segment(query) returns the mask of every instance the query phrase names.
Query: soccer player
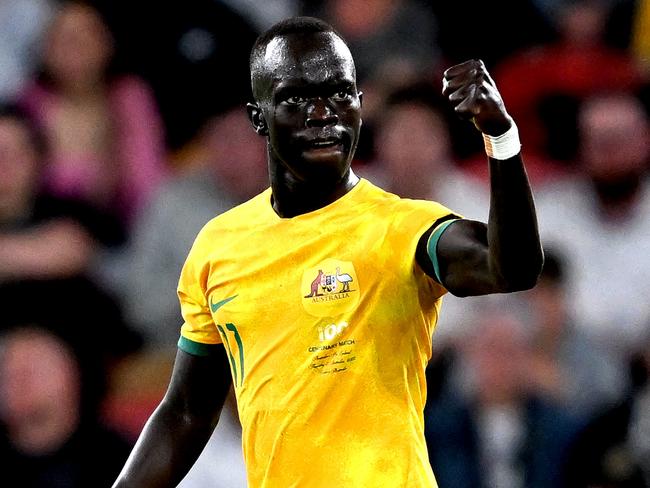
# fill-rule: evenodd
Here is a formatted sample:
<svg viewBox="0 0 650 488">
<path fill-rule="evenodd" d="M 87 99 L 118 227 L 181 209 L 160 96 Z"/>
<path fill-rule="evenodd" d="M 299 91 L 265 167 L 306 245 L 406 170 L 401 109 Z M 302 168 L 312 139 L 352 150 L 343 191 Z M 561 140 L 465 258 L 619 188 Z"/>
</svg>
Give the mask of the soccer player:
<svg viewBox="0 0 650 488">
<path fill-rule="evenodd" d="M 459 217 L 439 203 L 401 199 L 356 176 L 350 169 L 361 126 L 361 96 L 356 87 L 354 62 L 346 43 L 330 26 L 316 19 L 300 17 L 281 22 L 259 37 L 251 53 L 251 77 L 254 102 L 247 106 L 254 129 L 267 140 L 271 188 L 244 204 L 211 220 L 198 235 L 181 274 L 178 290 L 184 319 L 176 361 L 167 393 L 146 426 L 114 487 L 173 487 L 183 478 L 202 450 L 216 424 L 229 386 L 234 385 L 243 432 L 243 449 L 250 488 L 327 487 L 436 487 L 428 460 L 423 431 L 423 409 L 426 395 L 425 368 L 431 352 L 431 338 L 445 291 L 463 296 L 520 290 L 534 286 L 543 262 L 532 195 L 521 157 L 516 127 L 482 61 L 472 60 L 448 69 L 444 76 L 443 91 L 459 115 L 470 119 L 485 138 L 491 172 L 491 207 L 488 225 Z"/>
</svg>

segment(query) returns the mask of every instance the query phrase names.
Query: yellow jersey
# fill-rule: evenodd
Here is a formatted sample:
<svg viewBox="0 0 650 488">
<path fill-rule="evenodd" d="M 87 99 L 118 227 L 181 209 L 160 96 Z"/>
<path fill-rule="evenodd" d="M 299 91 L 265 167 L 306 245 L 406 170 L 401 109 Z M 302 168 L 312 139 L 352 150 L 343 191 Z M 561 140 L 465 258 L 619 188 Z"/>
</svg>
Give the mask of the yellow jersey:
<svg viewBox="0 0 650 488">
<path fill-rule="evenodd" d="M 418 239 L 434 222 L 453 213 L 439 203 L 402 199 L 362 179 L 350 192 L 323 208 L 291 218 L 280 218 L 271 207 L 271 189 L 210 221 L 198 235 L 182 271 L 178 290 L 184 322 L 178 347 L 192 354 L 208 354 L 212 347 L 225 347 L 229 359 L 243 433 L 243 450 L 250 488 L 332 487 L 377 488 L 436 488 L 424 438 L 423 411 L 426 398 L 425 369 L 431 354 L 431 339 L 445 289 L 422 271 L 415 261 Z"/>
</svg>

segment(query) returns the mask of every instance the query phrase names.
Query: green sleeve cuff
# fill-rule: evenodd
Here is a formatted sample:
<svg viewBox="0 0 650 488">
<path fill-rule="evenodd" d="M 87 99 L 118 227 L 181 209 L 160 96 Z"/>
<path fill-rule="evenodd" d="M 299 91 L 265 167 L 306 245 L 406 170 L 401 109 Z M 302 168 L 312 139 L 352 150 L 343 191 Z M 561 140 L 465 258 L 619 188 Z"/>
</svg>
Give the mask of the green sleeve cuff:
<svg viewBox="0 0 650 488">
<path fill-rule="evenodd" d="M 211 355 L 220 344 L 208 344 L 196 342 L 189 339 L 181 335 L 178 342 L 178 347 L 182 350 L 190 354 L 198 356 L 206 356 Z"/>
<path fill-rule="evenodd" d="M 427 245 L 427 253 L 433 265 L 436 280 L 441 284 L 442 283 L 437 255 L 437 247 L 439 239 L 447 228 L 453 223 L 461 219 L 452 219 L 445 221 L 436 227 L 429 237 Z"/>
</svg>

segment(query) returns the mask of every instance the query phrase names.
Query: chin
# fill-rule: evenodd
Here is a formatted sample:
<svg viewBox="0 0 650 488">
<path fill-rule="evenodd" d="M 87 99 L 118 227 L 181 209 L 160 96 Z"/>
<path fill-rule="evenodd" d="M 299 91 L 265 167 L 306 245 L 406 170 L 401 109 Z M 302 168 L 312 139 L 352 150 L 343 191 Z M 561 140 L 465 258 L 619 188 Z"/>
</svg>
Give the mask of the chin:
<svg viewBox="0 0 650 488">
<path fill-rule="evenodd" d="M 313 181 L 318 184 L 327 182 L 338 182 L 349 170 L 350 166 L 344 154 L 340 154 L 328 156 L 322 155 L 313 155 L 309 154 L 302 157 L 301 170 L 302 179 L 306 181 Z"/>
<path fill-rule="evenodd" d="M 305 180 L 312 182 L 318 185 L 323 185 L 327 183 L 337 183 L 344 177 L 349 170 L 349 165 L 342 161 L 341 163 L 328 165 L 320 165 L 310 164 L 304 173 Z"/>
</svg>

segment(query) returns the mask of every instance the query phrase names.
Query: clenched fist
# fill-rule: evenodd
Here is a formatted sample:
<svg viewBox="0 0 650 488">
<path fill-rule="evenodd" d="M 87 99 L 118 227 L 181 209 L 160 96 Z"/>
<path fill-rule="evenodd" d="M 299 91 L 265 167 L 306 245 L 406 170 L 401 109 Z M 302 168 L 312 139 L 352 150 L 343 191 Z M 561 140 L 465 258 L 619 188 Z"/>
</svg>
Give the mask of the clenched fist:
<svg viewBox="0 0 650 488">
<path fill-rule="evenodd" d="M 506 132 L 513 124 L 512 117 L 508 114 L 501 96 L 494 82 L 490 76 L 482 60 L 470 60 L 451 67 L 444 72 L 442 93 L 451 103 L 456 113 L 461 117 L 471 120 L 480 132 L 491 136 L 498 136 Z"/>
</svg>

